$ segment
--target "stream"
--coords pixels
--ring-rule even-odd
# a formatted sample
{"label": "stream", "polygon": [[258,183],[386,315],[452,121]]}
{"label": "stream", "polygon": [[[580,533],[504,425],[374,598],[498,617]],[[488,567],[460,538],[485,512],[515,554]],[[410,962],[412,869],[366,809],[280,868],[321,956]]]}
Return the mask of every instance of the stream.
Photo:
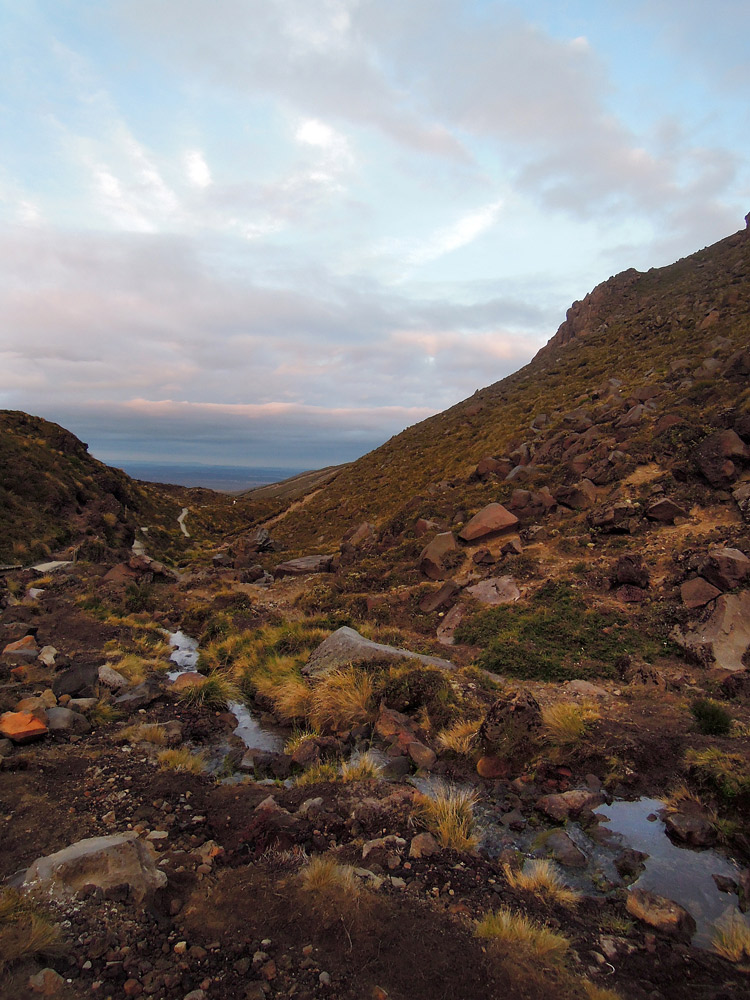
{"label": "stream", "polygon": [[[589,838],[579,823],[569,821],[563,829],[587,858],[587,866],[581,869],[557,866],[565,882],[571,887],[589,895],[603,895],[624,884],[615,866],[615,859],[625,847],[647,854],[642,873],[631,885],[669,898],[683,906],[695,919],[697,928],[692,944],[704,948],[711,947],[711,931],[716,922],[732,914],[739,914],[750,927],[750,915],[740,914],[737,894],[719,892],[712,875],[724,876],[736,881],[742,869],[737,863],[716,851],[677,846],[666,833],[661,811],[665,808],[662,801],[645,797],[633,801],[619,800],[598,807],[595,812],[606,835],[597,842]],[[521,832],[512,831],[501,823],[502,813],[497,804],[482,798],[475,807],[475,826],[480,839],[480,850],[490,858],[497,858],[504,849],[518,850],[528,858],[545,857],[544,839],[547,832],[562,827],[527,824]],[[283,750],[285,730],[262,723],[247,705],[232,701],[228,706],[238,723],[233,733],[246,747],[275,752]],[[178,631],[168,634],[173,650],[170,658],[175,667],[167,676],[173,681],[180,673],[197,669],[198,641]],[[445,787],[470,790],[474,786],[447,782],[437,775],[416,775],[407,780],[428,796]],[[219,770],[232,745],[225,738],[209,752],[208,765],[211,770]],[[370,755],[384,763],[389,759],[374,747]]]}

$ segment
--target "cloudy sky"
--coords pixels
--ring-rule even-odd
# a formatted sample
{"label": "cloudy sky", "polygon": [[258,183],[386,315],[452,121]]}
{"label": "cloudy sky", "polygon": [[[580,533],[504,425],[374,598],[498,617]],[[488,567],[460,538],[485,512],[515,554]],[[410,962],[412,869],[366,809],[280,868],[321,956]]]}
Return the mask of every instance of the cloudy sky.
{"label": "cloudy sky", "polygon": [[0,407],[25,410],[62,423],[90,443],[93,454],[116,465],[142,460],[307,468],[347,460],[520,367],[554,333],[570,303],[617,270],[663,265],[740,229],[750,205],[750,7],[745,0],[532,0],[518,4],[489,0],[0,0]]}

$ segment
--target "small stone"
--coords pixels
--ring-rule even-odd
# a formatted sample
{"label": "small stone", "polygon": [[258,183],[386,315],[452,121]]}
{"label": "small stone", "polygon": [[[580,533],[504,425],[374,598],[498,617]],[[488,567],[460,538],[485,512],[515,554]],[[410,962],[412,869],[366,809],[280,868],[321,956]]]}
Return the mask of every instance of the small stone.
{"label": "small stone", "polygon": [[184,1000],[205,1000],[206,994],[203,989],[197,989],[192,991],[185,995]]}
{"label": "small stone", "polygon": [[423,832],[413,837],[410,843],[409,853],[409,857],[416,858],[428,857],[442,850],[433,835],[428,832]]}
{"label": "small stone", "polygon": [[260,972],[264,979],[269,982],[276,978],[277,972],[275,960],[271,959],[263,964],[260,970]]}
{"label": "small stone", "polygon": [[136,979],[131,978],[124,983],[123,990],[124,994],[128,997],[135,997],[140,996],[143,992],[143,985]]}
{"label": "small stone", "polygon": [[178,942],[174,945],[173,950],[175,954],[182,955],[186,953],[188,946],[186,941],[183,940]]}
{"label": "small stone", "polygon": [[48,997],[56,996],[64,986],[64,979],[54,970],[50,968],[45,968],[28,979],[28,988],[35,994]]}
{"label": "small stone", "polygon": [[319,982],[321,986],[330,986],[331,982],[330,974],[324,971],[320,973],[319,978]]}

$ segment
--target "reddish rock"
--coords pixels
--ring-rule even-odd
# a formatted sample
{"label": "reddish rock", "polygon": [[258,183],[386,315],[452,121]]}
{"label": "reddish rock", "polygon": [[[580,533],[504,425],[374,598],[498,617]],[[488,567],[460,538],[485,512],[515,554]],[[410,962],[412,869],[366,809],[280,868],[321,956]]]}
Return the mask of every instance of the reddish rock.
{"label": "reddish rock", "polygon": [[743,518],[746,522],[750,523],[750,483],[742,483],[733,492],[733,497],[738,507]]}
{"label": "reddish rock", "polygon": [[409,855],[410,858],[417,858],[428,857],[440,852],[440,846],[432,834],[428,832],[424,832],[414,836],[410,842]]}
{"label": "reddish rock", "polygon": [[560,488],[555,492],[554,497],[558,503],[572,509],[587,509],[593,506],[596,500],[596,489],[593,483],[587,479],[583,479],[574,485]]}
{"label": "reddish rock", "polygon": [[604,802],[604,796],[600,793],[591,791],[587,789],[574,789],[566,792],[544,796],[537,801],[536,807],[550,817],[561,822],[569,818],[578,816],[584,809],[592,809]]}
{"label": "reddish rock", "polygon": [[548,852],[552,854],[555,860],[566,867],[585,868],[587,864],[587,859],[585,855],[574,843],[567,833],[560,829],[554,830],[545,837],[544,845]]}
{"label": "reddish rock", "polygon": [[626,908],[631,915],[657,929],[664,932],[690,938],[695,931],[696,927],[695,921],[688,911],[673,901],[644,890],[634,888],[628,892]]}
{"label": "reddish rock", "polygon": [[459,551],[453,532],[442,532],[434,537],[431,541],[422,551],[419,558],[419,569],[427,577],[434,580],[438,580],[444,577],[447,571],[444,561],[448,556]]}
{"label": "reddish rock", "polygon": [[502,556],[515,555],[520,555],[523,551],[523,547],[519,536],[515,535],[503,543],[500,551]]}
{"label": "reddish rock", "polygon": [[707,437],[696,450],[695,455],[698,467],[710,484],[717,488],[727,488],[735,482],[739,474],[738,466],[750,458],[750,450],[734,430],[725,430],[715,432]]}
{"label": "reddish rock", "polygon": [[658,436],[664,433],[673,427],[685,424],[684,423],[684,419],[674,414],[666,414],[656,422],[653,432],[654,436]]}
{"label": "reddish rock", "polygon": [[646,413],[646,407],[642,404],[636,404],[627,411],[619,420],[615,426],[620,429],[629,429],[638,425],[641,421]]}
{"label": "reddish rock", "polygon": [[476,514],[462,530],[458,536],[464,541],[470,541],[490,535],[500,533],[514,527],[518,522],[518,518],[499,503],[492,503]]}
{"label": "reddish rock", "polygon": [[452,645],[454,641],[454,632],[463,619],[464,613],[464,608],[458,603],[447,613],[436,633],[438,641],[442,644],[447,645]]}
{"label": "reddish rock", "polygon": [[731,590],[739,586],[750,578],[750,559],[741,551],[735,548],[725,547],[716,547],[709,550],[707,557],[700,567],[700,573],[708,582],[723,591]]}
{"label": "reddish rock", "polygon": [[39,650],[36,640],[33,635],[27,635],[20,639],[5,646],[2,656],[31,661],[37,658]]}
{"label": "reddish rock", "polygon": [[32,993],[38,996],[51,997],[55,997],[61,993],[65,985],[65,980],[54,969],[46,968],[28,978],[28,987]]}
{"label": "reddish rock", "polygon": [[504,779],[510,776],[510,765],[508,761],[494,755],[484,755],[478,761],[476,767],[477,773],[483,778],[490,780]]}
{"label": "reddish rock", "polygon": [[418,518],[414,527],[414,533],[416,537],[420,537],[429,532],[435,530],[439,530],[440,526],[437,522],[422,518]]}
{"label": "reddish rock", "polygon": [[503,478],[512,470],[513,463],[505,459],[499,460],[489,456],[484,456],[477,465],[474,474],[475,478],[485,479],[492,475],[496,475]]}
{"label": "reddish rock", "polygon": [[122,563],[114,566],[106,573],[102,579],[106,583],[112,583],[118,585],[126,585],[138,579],[139,573],[127,564]]}
{"label": "reddish rock", "polygon": [[650,575],[641,555],[631,553],[621,556],[618,560],[613,570],[612,579],[615,584],[630,585],[640,588],[648,588],[650,580]]}
{"label": "reddish rock", "polygon": [[750,647],[750,589],[732,594],[723,594],[717,598],[709,614],[704,616],[694,627],[686,628],[675,627],[672,632],[672,638],[685,648],[696,660],[705,666],[714,666],[729,671],[744,671],[746,665],[745,658]]}
{"label": "reddish rock", "polygon": [[424,597],[419,605],[420,610],[426,613],[431,613],[439,609],[449,607],[455,602],[457,596],[460,592],[460,589],[456,583],[452,581],[447,581],[436,591],[431,592]]}
{"label": "reddish rock", "polygon": [[714,844],[717,838],[716,829],[707,816],[694,809],[691,813],[679,812],[668,815],[665,821],[665,829],[669,836],[692,847],[705,847]]}
{"label": "reddish rock", "polygon": [[0,716],[0,735],[11,740],[16,743],[23,744],[46,735],[48,731],[46,724],[28,712],[7,712]]}
{"label": "reddish rock", "polygon": [[617,590],[615,595],[617,599],[623,603],[641,603],[648,600],[648,593],[641,588],[633,585],[623,585]]}
{"label": "reddish rock", "polygon": [[435,753],[429,747],[418,741],[407,743],[407,753],[417,767],[424,770],[430,770],[436,762],[437,758]]}
{"label": "reddish rock", "polygon": [[693,609],[704,606],[721,595],[721,591],[701,577],[695,577],[682,584],[680,590],[681,598],[684,605],[689,609]]}
{"label": "reddish rock", "polygon": [[676,517],[688,517],[689,514],[687,510],[667,497],[663,497],[651,502],[647,507],[645,511],[645,516],[650,520],[669,524],[673,524]]}

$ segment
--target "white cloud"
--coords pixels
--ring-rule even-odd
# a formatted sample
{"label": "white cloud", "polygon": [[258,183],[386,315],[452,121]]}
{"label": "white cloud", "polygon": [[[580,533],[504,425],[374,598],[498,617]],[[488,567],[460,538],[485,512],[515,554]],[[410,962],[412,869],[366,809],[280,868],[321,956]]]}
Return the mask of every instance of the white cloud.
{"label": "white cloud", "polygon": [[426,244],[407,253],[406,259],[409,264],[421,265],[439,258],[447,254],[470,244],[494,225],[503,207],[503,200],[496,200],[474,212],[470,212],[449,226],[437,231]]}
{"label": "white cloud", "polygon": [[201,189],[208,187],[212,184],[212,178],[210,170],[201,151],[199,150],[193,150],[186,153],[184,157],[185,167],[188,180],[194,186]]}

